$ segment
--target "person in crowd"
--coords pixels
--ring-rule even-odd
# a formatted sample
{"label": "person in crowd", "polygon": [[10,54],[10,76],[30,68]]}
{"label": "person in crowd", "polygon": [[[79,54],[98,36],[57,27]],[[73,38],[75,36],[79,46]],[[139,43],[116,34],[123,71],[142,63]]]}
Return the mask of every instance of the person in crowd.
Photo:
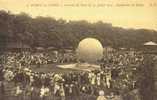
{"label": "person in crowd", "polygon": [[103,90],[100,90],[99,93],[99,95],[96,100],[106,100],[108,99],[104,96],[105,94]]}

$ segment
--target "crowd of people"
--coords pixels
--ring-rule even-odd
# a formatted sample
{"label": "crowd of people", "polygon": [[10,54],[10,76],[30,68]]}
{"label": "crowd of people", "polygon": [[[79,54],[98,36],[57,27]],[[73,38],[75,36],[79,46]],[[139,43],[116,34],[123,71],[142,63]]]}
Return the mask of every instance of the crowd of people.
{"label": "crowd of people", "polygon": [[[97,70],[94,70],[86,72],[79,72],[59,73],[51,72],[47,73],[43,72],[36,72],[31,70],[31,65],[34,64],[41,67],[43,66],[40,64],[48,64],[48,62],[53,60],[47,52],[47,54],[41,53],[36,53],[34,54],[29,52],[15,53],[8,53],[1,56],[1,59],[2,63],[0,67],[0,73],[3,75],[0,75],[1,87],[6,83],[6,82],[10,83],[14,83],[13,84],[15,88],[12,88],[12,91],[10,95],[18,96],[20,99],[18,100],[23,100],[23,95],[27,95],[27,96],[31,97],[32,100],[40,100],[38,99],[47,100],[96,100],[97,97],[105,94],[107,100],[130,100],[128,99],[124,99],[126,95],[125,94],[137,88],[136,85],[137,80],[136,73],[137,67],[139,67],[141,62],[143,61],[143,57],[140,53],[131,51],[123,52],[116,51],[104,56],[104,57],[101,61],[101,69]],[[5,93],[5,91],[2,92]]]}
{"label": "crowd of people", "polygon": [[[35,64],[40,65],[45,64],[49,64],[47,63],[52,61],[53,60],[49,58],[51,57],[46,53],[38,53],[24,52],[17,52],[19,53],[15,52],[11,52],[3,54],[5,55],[4,59],[4,63],[8,64],[7,65],[11,65],[10,67],[18,65],[18,67],[20,66],[24,66],[28,67],[30,65]],[[8,67],[10,66],[6,66]]]}
{"label": "crowd of people", "polygon": [[38,65],[38,66],[46,64],[59,63],[75,62],[76,62],[76,57],[73,56],[75,55],[70,53],[68,54],[69,53],[65,54],[56,52],[49,52],[51,53],[45,52],[28,52],[24,51],[26,52],[7,52],[3,55],[1,55],[1,59],[3,59],[3,62],[1,62],[6,64],[4,65],[10,65],[6,67],[16,66],[16,63],[18,67],[21,66],[29,67],[31,65]]}

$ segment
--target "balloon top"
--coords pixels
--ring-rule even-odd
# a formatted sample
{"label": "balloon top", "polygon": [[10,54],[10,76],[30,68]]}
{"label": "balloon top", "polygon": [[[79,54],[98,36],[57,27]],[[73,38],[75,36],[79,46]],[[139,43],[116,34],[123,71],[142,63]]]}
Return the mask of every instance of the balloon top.
{"label": "balloon top", "polygon": [[94,38],[86,38],[81,41],[80,42],[78,46],[77,51],[78,58],[87,62],[95,62],[103,57],[103,47],[99,40],[98,40]]}

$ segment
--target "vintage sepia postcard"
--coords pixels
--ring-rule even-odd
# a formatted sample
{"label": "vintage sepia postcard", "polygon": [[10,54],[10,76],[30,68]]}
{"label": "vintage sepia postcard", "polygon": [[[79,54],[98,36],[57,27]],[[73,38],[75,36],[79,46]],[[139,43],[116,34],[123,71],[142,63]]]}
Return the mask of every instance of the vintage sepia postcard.
{"label": "vintage sepia postcard", "polygon": [[0,100],[157,100],[157,0],[0,0]]}

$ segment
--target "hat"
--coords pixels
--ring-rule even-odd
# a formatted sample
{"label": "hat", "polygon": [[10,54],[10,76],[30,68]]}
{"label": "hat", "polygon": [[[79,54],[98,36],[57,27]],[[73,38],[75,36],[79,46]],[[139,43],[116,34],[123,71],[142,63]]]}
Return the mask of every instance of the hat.
{"label": "hat", "polygon": [[102,90],[100,90],[99,93],[100,96],[104,96],[104,91]]}

